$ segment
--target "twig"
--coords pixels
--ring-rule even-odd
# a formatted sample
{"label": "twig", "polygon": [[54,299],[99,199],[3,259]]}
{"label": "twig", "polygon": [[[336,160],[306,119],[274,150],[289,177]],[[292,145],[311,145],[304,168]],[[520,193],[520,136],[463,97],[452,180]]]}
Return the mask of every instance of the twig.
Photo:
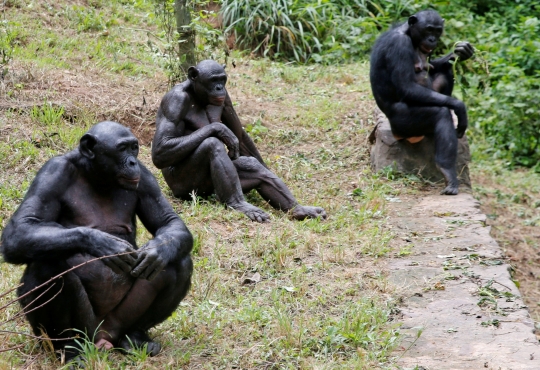
{"label": "twig", "polygon": [[62,289],[63,289],[64,283],[63,282],[62,286],[56,294],[52,297],[42,304],[29,310],[26,311],[24,310],[35,302],[48,291],[57,283],[54,283],[46,290],[24,307],[11,318],[1,323],[0,324],[1,325],[14,320],[20,317],[38,309],[44,306],[50,302],[57,296],[61,293]]}
{"label": "twig", "polygon": [[77,338],[78,337],[58,338],[53,338],[38,336],[27,333],[13,331],[5,330],[0,330],[0,333],[11,334],[21,335],[29,337],[34,339],[43,340],[60,341],[65,340],[69,340]]}
{"label": "twig", "polygon": [[21,344],[23,345],[17,345],[19,346],[12,347],[5,349],[0,349],[0,353],[5,352],[6,352],[14,350],[21,348],[25,346],[25,344]]}
{"label": "twig", "polygon": [[[22,283],[17,286],[12,288],[5,292],[1,294],[0,295],[0,299],[17,289],[24,284],[22,284]],[[1,307],[0,310],[2,309]]]}

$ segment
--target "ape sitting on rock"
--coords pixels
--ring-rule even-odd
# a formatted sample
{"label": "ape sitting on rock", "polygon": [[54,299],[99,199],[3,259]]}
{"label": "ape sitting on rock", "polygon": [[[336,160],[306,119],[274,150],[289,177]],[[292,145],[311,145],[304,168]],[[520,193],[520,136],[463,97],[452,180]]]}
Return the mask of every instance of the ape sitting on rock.
{"label": "ape sitting on rock", "polygon": [[[74,329],[87,333],[91,339],[96,330],[95,345],[109,349],[114,346],[126,349],[147,345],[147,352],[152,356],[160,352],[160,345],[149,338],[147,331],[170,316],[189,290],[192,271],[191,251],[193,242],[191,234],[162,194],[154,177],[137,159],[139,142],[127,128],[117,123],[106,121],[95,125],[81,138],[79,147],[71,152],[48,161],[37,174],[23,201],[3,231],[1,249],[6,262],[27,265],[18,292],[21,304],[35,334],[46,333],[48,337],[63,340],[53,342],[56,349],[65,349],[66,361],[79,355],[72,338],[78,334]],[[154,238],[139,249],[136,244],[136,216]],[[79,264],[83,264],[36,290],[31,290]]]}
{"label": "ape sitting on rock", "polygon": [[283,182],[267,168],[254,144],[242,127],[225,87],[227,76],[223,66],[214,61],[206,60],[188,69],[188,80],[173,87],[163,98],[157,115],[156,130],[152,146],[152,158],[155,165],[161,169],[167,183],[176,197],[188,199],[193,191],[202,196],[215,193],[218,199],[230,207],[245,214],[253,221],[264,222],[269,220],[269,214],[245,201],[243,193],[255,189],[273,207],[290,213],[293,218],[299,220],[307,218],[327,218],[323,208],[300,205]]}
{"label": "ape sitting on rock", "polygon": [[[445,179],[446,187],[440,194],[453,195],[458,194],[458,182],[456,170],[457,146],[457,139],[463,136],[468,125],[466,108],[463,102],[451,96],[454,83],[452,65],[456,60],[466,60],[473,56],[474,48],[467,42],[458,42],[452,53],[435,60],[428,60],[443,32],[444,21],[435,10],[426,10],[411,16],[406,23],[396,26],[379,37],[374,46],[371,56],[370,80],[374,97],[378,106],[388,118],[395,138],[411,138],[410,142],[415,142],[425,135],[433,135],[435,144],[435,162]],[[457,131],[454,127],[451,110],[456,114],[458,120]]]}

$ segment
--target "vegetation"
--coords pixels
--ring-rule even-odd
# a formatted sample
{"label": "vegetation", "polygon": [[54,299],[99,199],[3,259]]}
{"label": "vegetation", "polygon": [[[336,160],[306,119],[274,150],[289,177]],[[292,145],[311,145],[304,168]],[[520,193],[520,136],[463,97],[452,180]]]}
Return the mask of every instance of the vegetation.
{"label": "vegetation", "polygon": [[234,34],[238,45],[273,59],[330,64],[338,62],[366,59],[376,37],[393,23],[427,7],[434,7],[446,20],[446,35],[442,46],[435,53],[441,54],[452,47],[453,43],[459,40],[469,40],[477,49],[477,57],[465,66],[466,74],[459,73],[458,81],[461,91],[455,92],[464,99],[469,108],[471,128],[468,134],[484,157],[504,159],[507,165],[519,165],[533,168],[540,173],[540,121],[539,98],[540,79],[538,69],[540,54],[540,0],[454,1],[400,0],[335,0],[329,1],[293,0],[223,0],[222,12],[225,32]]}

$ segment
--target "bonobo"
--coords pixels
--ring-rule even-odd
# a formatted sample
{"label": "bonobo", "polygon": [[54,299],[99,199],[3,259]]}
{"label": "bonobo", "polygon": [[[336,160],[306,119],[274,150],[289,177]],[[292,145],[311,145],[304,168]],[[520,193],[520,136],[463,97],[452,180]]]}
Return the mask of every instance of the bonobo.
{"label": "bonobo", "polygon": [[[23,285],[17,291],[26,315],[36,335],[41,335],[43,330],[50,338],[61,339],[53,342],[57,350],[65,347],[67,361],[78,355],[72,339],[77,333],[73,329],[85,332],[91,337],[97,329],[95,345],[109,349],[114,346],[128,350],[133,346],[146,348],[149,355],[156,355],[160,350],[160,345],[149,338],[147,331],[171,315],[188,291],[192,272],[191,250],[193,242],[191,234],[162,194],[154,177],[138,160],[138,141],[128,128],[114,122],[106,121],[97,124],[81,137],[78,148],[62,156],[52,158],[39,171],[21,204],[3,231],[1,250],[6,262],[27,265],[22,278]],[[139,249],[136,244],[136,216],[154,237]],[[84,264],[36,290],[31,290],[67,270],[80,264]]]}
{"label": "bonobo", "polygon": [[188,79],[172,88],[163,98],[157,114],[157,125],[152,147],[152,161],[162,172],[167,183],[176,197],[188,199],[193,191],[202,196],[215,193],[219,201],[236,210],[242,212],[254,221],[264,222],[269,220],[269,214],[245,201],[243,193],[255,189],[274,208],[289,212],[294,219],[317,218],[327,218],[323,208],[300,205],[283,182],[267,168],[256,147],[242,127],[225,87],[227,76],[223,66],[212,60],[206,60],[188,69]]}
{"label": "bonobo", "polygon": [[[469,59],[474,53],[473,47],[467,42],[458,42],[455,46],[454,51],[439,59],[428,60],[443,32],[444,21],[435,10],[424,10],[410,17],[407,22],[391,29],[379,37],[372,49],[370,77],[372,91],[378,106],[388,118],[394,135],[399,138],[410,138],[433,134],[435,145],[435,162],[445,179],[446,187],[440,194],[453,195],[458,194],[458,181],[456,171],[457,147],[457,139],[463,136],[468,125],[466,108],[463,102],[451,96],[454,83],[452,65],[455,61]],[[454,127],[450,109],[454,111],[458,119],[457,131]]]}

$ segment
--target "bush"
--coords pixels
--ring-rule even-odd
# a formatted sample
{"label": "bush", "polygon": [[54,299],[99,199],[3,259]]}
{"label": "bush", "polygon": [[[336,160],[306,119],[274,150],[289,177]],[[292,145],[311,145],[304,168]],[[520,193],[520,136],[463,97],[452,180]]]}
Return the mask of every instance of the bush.
{"label": "bush", "polygon": [[222,4],[222,16],[226,34],[234,33],[238,47],[250,49],[257,54],[277,59],[294,60],[298,62],[314,61],[327,64],[365,56],[382,28],[387,28],[390,23],[414,13],[421,8],[424,2],[382,0],[378,1],[360,0],[335,0],[331,1],[317,0],[224,0]]}

